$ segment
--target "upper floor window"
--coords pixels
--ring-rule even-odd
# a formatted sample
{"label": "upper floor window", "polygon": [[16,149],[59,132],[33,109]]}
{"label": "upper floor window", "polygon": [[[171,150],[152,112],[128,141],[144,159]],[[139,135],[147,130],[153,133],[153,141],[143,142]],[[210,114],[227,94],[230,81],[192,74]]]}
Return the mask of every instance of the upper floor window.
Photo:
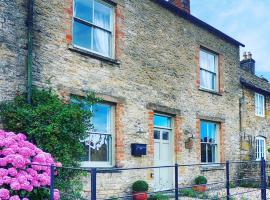
{"label": "upper floor window", "polygon": [[201,145],[201,162],[204,163],[213,163],[217,162],[218,158],[218,130],[218,126],[216,123],[207,121],[201,121],[200,129]]}
{"label": "upper floor window", "polygon": [[255,114],[258,116],[264,117],[265,115],[265,99],[264,95],[263,95],[256,93],[255,94]]}
{"label": "upper floor window", "polygon": [[200,52],[200,86],[201,88],[210,90],[217,91],[218,85],[218,55],[215,54],[211,52],[201,49]]}
{"label": "upper floor window", "polygon": [[101,0],[74,0],[74,4],[73,31],[73,45],[80,48],[96,53],[100,55],[108,57],[112,57],[113,53],[113,40],[114,19],[113,21],[114,10],[113,6]]}
{"label": "upper floor window", "polygon": [[258,137],[256,137],[256,153],[255,151],[256,155],[256,160],[261,160],[262,158],[266,159],[266,145],[265,138],[260,136]]}

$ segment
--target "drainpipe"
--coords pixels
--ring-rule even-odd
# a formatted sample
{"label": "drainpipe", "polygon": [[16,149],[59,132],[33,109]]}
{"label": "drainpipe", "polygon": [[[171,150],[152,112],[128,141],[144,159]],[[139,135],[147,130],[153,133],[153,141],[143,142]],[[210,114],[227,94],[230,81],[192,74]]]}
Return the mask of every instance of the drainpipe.
{"label": "drainpipe", "polygon": [[28,0],[28,12],[27,19],[28,35],[28,46],[27,63],[27,103],[31,105],[32,95],[32,58],[33,38],[33,8],[34,0]]}

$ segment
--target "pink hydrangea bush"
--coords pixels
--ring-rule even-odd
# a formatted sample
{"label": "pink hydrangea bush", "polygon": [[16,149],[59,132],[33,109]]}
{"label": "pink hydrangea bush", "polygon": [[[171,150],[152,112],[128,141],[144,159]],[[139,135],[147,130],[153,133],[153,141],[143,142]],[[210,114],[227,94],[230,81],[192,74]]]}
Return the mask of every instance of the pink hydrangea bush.
{"label": "pink hydrangea bush", "polygon": [[[50,167],[52,164],[56,166],[61,166],[61,163],[56,163],[50,154],[44,152],[33,144],[26,140],[27,139],[25,135],[20,133],[16,134],[12,132],[7,132],[3,130],[0,130],[0,200],[29,200],[25,197],[28,193],[32,192],[34,188],[46,187],[50,186]],[[59,191],[56,189],[54,192],[54,199],[59,200],[60,196]],[[26,195],[24,196],[20,196],[23,190]]]}

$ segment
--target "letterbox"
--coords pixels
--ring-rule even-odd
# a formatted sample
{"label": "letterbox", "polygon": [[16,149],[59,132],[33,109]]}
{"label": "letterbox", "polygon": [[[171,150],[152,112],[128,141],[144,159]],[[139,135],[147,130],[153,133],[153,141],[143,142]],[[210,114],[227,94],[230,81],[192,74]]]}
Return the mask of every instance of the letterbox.
{"label": "letterbox", "polygon": [[139,157],[143,155],[146,155],[147,147],[147,145],[145,144],[132,143],[131,146],[131,155],[135,156],[139,156]]}

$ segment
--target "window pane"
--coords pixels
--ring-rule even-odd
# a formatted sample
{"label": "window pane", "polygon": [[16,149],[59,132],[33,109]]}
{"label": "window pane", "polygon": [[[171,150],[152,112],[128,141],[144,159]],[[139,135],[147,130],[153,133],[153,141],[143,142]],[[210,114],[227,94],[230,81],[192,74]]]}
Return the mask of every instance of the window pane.
{"label": "window pane", "polygon": [[94,24],[100,27],[111,30],[111,22],[112,8],[103,4],[99,2],[95,1],[94,12]]}
{"label": "window pane", "polygon": [[93,106],[93,115],[92,119],[93,129],[94,132],[102,133],[106,133],[110,134],[110,110],[111,110],[109,105],[99,104],[97,104]]}
{"label": "window pane", "polygon": [[215,77],[216,75],[212,73],[206,71],[202,69],[201,68],[200,77],[200,85],[204,88],[205,88],[209,89],[214,90],[216,85],[216,77]]}
{"label": "window pane", "polygon": [[214,162],[216,161],[215,157],[216,159],[216,145],[208,144],[207,143],[208,162]]}
{"label": "window pane", "polygon": [[85,156],[83,157],[83,161],[89,161],[89,157],[90,143],[90,139],[88,136],[85,140],[85,141],[82,142],[82,143],[84,147],[85,152]]}
{"label": "window pane", "polygon": [[215,66],[215,56],[212,54],[208,54],[208,70],[212,72],[215,72],[216,71]]}
{"label": "window pane", "polygon": [[109,135],[95,134],[91,134],[90,137],[90,161],[93,161],[106,162],[110,161],[110,152],[109,154],[111,147],[111,136]]}
{"label": "window pane", "polygon": [[169,132],[163,132],[162,137],[163,140],[169,140]]}
{"label": "window pane", "polygon": [[91,34],[92,28],[88,26],[83,24],[76,21],[74,21],[73,28],[73,44],[84,48],[89,49],[91,48]]}
{"label": "window pane", "polygon": [[171,118],[169,117],[157,115],[154,115],[154,126],[163,127],[165,127],[170,128],[171,126]]}
{"label": "window pane", "polygon": [[154,139],[160,139],[160,131],[154,130]]}
{"label": "window pane", "polygon": [[201,162],[206,162],[206,144],[202,143],[201,146]]}
{"label": "window pane", "polygon": [[201,121],[200,129],[201,141],[202,142],[208,142],[207,131],[207,122]]}
{"label": "window pane", "polygon": [[94,28],[93,43],[93,50],[101,54],[106,56],[110,56],[110,48],[111,50],[110,44],[111,38],[111,34],[107,32],[97,28]]}
{"label": "window pane", "polygon": [[208,68],[207,56],[206,52],[202,51],[200,51],[200,67],[207,70]]}
{"label": "window pane", "polygon": [[214,123],[208,123],[208,139],[210,140],[207,140],[211,143],[216,143],[217,142],[216,139],[216,124]]}
{"label": "window pane", "polygon": [[78,18],[80,18],[86,21],[91,22],[94,20],[92,18],[93,14],[93,0],[75,0],[75,14],[74,16]]}

